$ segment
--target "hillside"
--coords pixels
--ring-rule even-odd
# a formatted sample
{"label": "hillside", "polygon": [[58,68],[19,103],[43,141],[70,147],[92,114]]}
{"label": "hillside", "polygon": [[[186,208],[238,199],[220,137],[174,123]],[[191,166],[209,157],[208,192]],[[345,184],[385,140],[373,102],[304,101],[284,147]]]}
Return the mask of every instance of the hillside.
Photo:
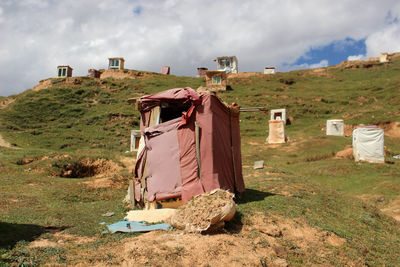
{"label": "hillside", "polygon": [[[183,241],[173,232],[161,235],[154,233],[133,237],[129,235],[100,235],[103,228],[100,222],[112,223],[123,218],[125,211],[122,201],[135,157],[134,153],[128,153],[130,130],[138,127],[139,113],[125,100],[171,88],[204,86],[204,78],[169,76],[152,73],[133,79],[95,79],[87,77],[77,77],[71,82],[64,79],[50,79],[50,87],[27,91],[9,98],[0,99],[0,124],[0,134],[13,148],[0,147],[0,170],[2,181],[0,188],[0,239],[0,255],[5,264],[28,262],[39,264],[51,262],[62,264],[121,264],[140,259],[142,264],[156,265],[166,262],[172,265],[204,264],[219,265],[211,258],[201,259],[210,253],[225,263],[272,265],[285,262],[293,266],[314,265],[399,266],[400,236],[400,217],[400,161],[391,157],[400,154],[400,137],[397,124],[400,120],[400,56],[388,63],[351,67],[341,65],[320,69],[297,71],[272,75],[239,76],[228,79],[231,90],[218,94],[227,103],[235,102],[244,107],[285,108],[293,121],[286,129],[290,142],[280,145],[269,145],[264,142],[268,134],[269,112],[250,112],[240,114],[241,125],[243,171],[247,191],[239,201],[237,215],[224,234],[207,237],[187,235]],[[355,162],[350,158],[338,159],[334,155],[352,143],[351,136],[343,137],[326,136],[323,130],[327,119],[344,119],[349,132],[356,124],[376,124],[385,129],[386,163],[379,165]],[[80,179],[65,178],[70,166],[78,166],[82,169],[91,166],[91,175],[82,175]],[[228,251],[234,249],[236,243],[238,252],[246,249],[246,256],[234,260]],[[193,243],[200,239],[209,247],[199,247],[199,254],[191,254]],[[53,246],[32,246],[29,242],[36,240],[50,242]],[[135,248],[135,242],[143,242],[154,254]],[[265,169],[253,170],[255,160],[265,160]],[[164,250],[154,247],[155,240],[160,243],[168,239],[173,243],[163,243]],[[106,211],[115,211],[115,216],[110,218],[100,217]],[[272,224],[278,231],[275,235],[268,227]]]}

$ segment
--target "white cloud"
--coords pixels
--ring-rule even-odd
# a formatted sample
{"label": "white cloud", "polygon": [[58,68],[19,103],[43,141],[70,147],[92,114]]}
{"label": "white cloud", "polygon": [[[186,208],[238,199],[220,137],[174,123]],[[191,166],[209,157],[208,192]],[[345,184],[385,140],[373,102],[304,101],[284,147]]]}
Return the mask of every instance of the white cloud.
{"label": "white cloud", "polygon": [[359,54],[360,55],[356,55],[348,56],[347,60],[350,61],[359,60],[363,60],[365,59],[365,55]]}
{"label": "white cloud", "polygon": [[[400,6],[396,0],[377,1],[369,0],[340,1],[320,0],[249,1],[233,0],[215,1],[211,0],[195,1],[152,1],[140,0],[134,1],[84,0],[55,1],[49,0],[1,0],[0,5],[0,33],[2,37],[0,44],[0,95],[7,95],[20,92],[33,86],[41,79],[55,76],[57,65],[71,65],[74,69],[74,75],[86,75],[89,68],[106,68],[108,57],[121,56],[125,58],[127,68],[143,70],[159,71],[161,65],[170,65],[173,74],[186,75],[194,75],[196,67],[203,66],[211,69],[215,68],[214,57],[222,55],[235,55],[239,58],[239,71],[262,71],[263,67],[272,65],[281,70],[285,70],[284,62],[292,64],[312,47],[322,46],[348,37],[356,40],[367,38],[367,54],[372,54],[387,50],[399,50],[399,28],[395,18],[399,16]],[[308,65],[305,67],[320,67],[329,63],[322,61],[314,65]],[[391,20],[387,19],[390,10]]]}
{"label": "white cloud", "polygon": [[289,71],[290,70],[310,69],[328,67],[328,60],[324,59],[317,63],[312,64],[308,64],[306,63],[300,64],[287,66],[286,65],[285,70]]}

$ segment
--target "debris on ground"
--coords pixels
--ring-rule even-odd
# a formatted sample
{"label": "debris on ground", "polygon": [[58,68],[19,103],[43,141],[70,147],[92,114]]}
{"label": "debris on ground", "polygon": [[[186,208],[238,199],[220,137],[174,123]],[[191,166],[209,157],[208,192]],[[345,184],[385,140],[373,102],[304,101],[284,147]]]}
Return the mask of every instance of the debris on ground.
{"label": "debris on ground", "polygon": [[123,232],[147,232],[157,230],[168,230],[171,226],[170,224],[166,223],[154,224],[150,224],[150,225],[144,222],[130,221],[125,220],[110,225],[106,225],[110,233]]}
{"label": "debris on ground", "polygon": [[114,215],[116,213],[112,212],[108,212],[101,215],[104,217],[110,217]]}
{"label": "debris on ground", "polygon": [[193,198],[181,207],[177,209],[176,213],[171,217],[171,225],[176,228],[190,232],[210,232],[218,230],[224,227],[225,223],[233,218],[236,211],[235,203],[233,199],[235,195],[228,191],[220,189],[216,189],[211,192],[200,195]]}
{"label": "debris on ground", "polygon": [[126,217],[124,218],[130,221],[138,221],[150,223],[165,222],[169,222],[171,218],[175,213],[177,209],[165,208],[161,209],[139,210],[132,210],[128,212]]}
{"label": "debris on ground", "polygon": [[264,161],[262,160],[258,161],[255,161],[254,164],[253,169],[263,169],[264,165]]}
{"label": "debris on ground", "polygon": [[395,159],[400,159],[400,155],[396,155],[392,157]]}

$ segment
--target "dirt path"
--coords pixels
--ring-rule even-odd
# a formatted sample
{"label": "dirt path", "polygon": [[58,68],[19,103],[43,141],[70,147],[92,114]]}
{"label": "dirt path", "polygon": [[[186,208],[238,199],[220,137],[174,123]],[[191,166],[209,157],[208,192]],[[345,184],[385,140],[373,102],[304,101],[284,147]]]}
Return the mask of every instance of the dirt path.
{"label": "dirt path", "polygon": [[0,133],[0,146],[8,148],[14,148],[9,142],[5,141],[1,135]]}

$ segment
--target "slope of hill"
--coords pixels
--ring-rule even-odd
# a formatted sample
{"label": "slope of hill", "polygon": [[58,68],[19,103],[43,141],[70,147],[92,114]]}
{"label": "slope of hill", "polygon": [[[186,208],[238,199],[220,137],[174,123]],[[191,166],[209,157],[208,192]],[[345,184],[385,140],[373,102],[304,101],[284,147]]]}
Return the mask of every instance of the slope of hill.
{"label": "slope of hill", "polygon": [[[269,112],[241,113],[241,124],[243,170],[247,190],[238,203],[238,214],[229,226],[225,235],[217,235],[201,242],[220,244],[199,250],[199,255],[192,255],[190,238],[181,244],[176,243],[164,244],[165,250],[152,255],[143,250],[134,250],[136,239],[126,235],[101,236],[102,227],[99,222],[114,222],[123,218],[124,208],[121,203],[135,155],[128,152],[130,130],[138,127],[139,114],[126,100],[130,98],[178,87],[191,87],[195,89],[205,84],[203,79],[152,74],[137,79],[99,80],[80,76],[72,83],[62,79],[50,79],[51,86],[37,91],[30,90],[12,97],[12,101],[0,108],[0,135],[17,149],[0,148],[0,171],[2,178],[0,189],[0,208],[5,211],[0,214],[0,252],[5,263],[9,263],[108,264],[127,263],[135,255],[144,264],[156,265],[163,261],[172,265],[184,265],[197,257],[198,264],[217,264],[209,257],[205,263],[199,260],[206,254],[213,253],[226,263],[269,264],[288,263],[295,266],[308,265],[399,265],[400,237],[399,223],[392,218],[400,217],[400,162],[392,157],[400,153],[400,145],[396,121],[400,121],[400,58],[394,58],[392,62],[365,67],[346,68],[342,66],[249,77],[234,77],[227,80],[232,90],[218,93],[225,102],[235,102],[244,107],[286,108],[294,122],[286,128],[290,140],[287,144],[269,145],[264,142],[267,136]],[[377,124],[386,129],[385,143],[387,163],[380,165],[356,163],[351,159],[336,159],[334,155],[351,143],[351,137],[338,137],[326,136],[323,130],[326,120],[343,118],[350,129],[357,124]],[[236,259],[227,252],[236,242],[239,250],[247,251],[243,258]],[[140,237],[147,245],[160,239],[157,234]],[[266,168],[254,171],[252,165],[255,160],[265,160]],[[80,168],[81,179],[64,178],[74,171],[73,167]],[[25,241],[48,241],[51,246],[35,247]],[[99,216],[110,209],[116,213],[114,217],[106,218]],[[166,238],[176,240],[176,234],[172,233]],[[149,245],[148,250],[158,249]]]}

